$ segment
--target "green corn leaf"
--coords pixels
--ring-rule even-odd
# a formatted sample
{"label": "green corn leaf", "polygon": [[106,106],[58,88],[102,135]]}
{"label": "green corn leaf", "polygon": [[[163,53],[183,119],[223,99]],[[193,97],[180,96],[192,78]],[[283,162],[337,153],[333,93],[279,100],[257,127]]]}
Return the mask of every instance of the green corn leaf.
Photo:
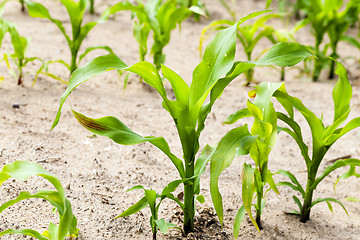
{"label": "green corn leaf", "polygon": [[[299,208],[300,212],[302,212],[303,207],[299,199],[294,195],[293,194],[293,199]],[[302,215],[298,212],[297,211],[298,215]]]}
{"label": "green corn leaf", "polygon": [[199,194],[200,192],[200,177],[205,171],[207,163],[210,161],[215,151],[215,149],[208,145],[206,145],[201,153],[201,154],[197,160],[196,159],[194,170],[194,175],[197,176],[194,182],[194,192],[195,194]]}
{"label": "green corn leaf", "polygon": [[353,119],[349,122],[342,128],[338,129],[330,136],[325,144],[325,145],[330,146],[334,143],[340,138],[347,133],[352,130],[359,127],[360,125],[360,117],[358,117]]}
{"label": "green corn leaf", "polygon": [[180,175],[182,178],[185,176],[184,167],[182,161],[170,152],[170,149],[166,141],[161,137],[157,138],[151,136],[143,137],[130,130],[127,126],[115,117],[107,117],[96,119],[89,118],[82,114],[72,110],[74,115],[78,122],[92,133],[107,137],[119,144],[128,145],[138,144],[145,142],[149,142],[156,146],[162,151],[171,159],[175,166],[178,170]]}
{"label": "green corn leaf", "polygon": [[307,165],[309,165],[311,161],[308,151],[308,147],[304,142],[302,136],[301,130],[299,125],[292,119],[283,114],[278,112],[277,114],[278,118],[279,119],[283,121],[290,126],[293,130],[293,131],[287,128],[277,128],[289,134],[295,140],[299,147],[301,151],[301,153]]}
{"label": "green corn leaf", "polygon": [[146,197],[143,197],[136,203],[127,209],[122,213],[116,217],[114,218],[118,218],[128,216],[134,214],[138,212],[149,205],[148,204]]}
{"label": "green corn leaf", "polygon": [[210,112],[212,107],[215,102],[221,95],[226,86],[239,75],[250,68],[256,65],[253,65],[255,64],[240,62],[236,62],[233,66],[231,70],[227,75],[226,77],[218,80],[212,89],[210,93],[210,102],[202,107],[199,114],[198,119],[198,127],[197,132],[199,136],[201,132],[205,127],[204,123],[207,116]]}
{"label": "green corn leaf", "polygon": [[223,223],[223,212],[222,197],[219,191],[218,182],[220,174],[228,167],[230,166],[234,158],[237,148],[241,148],[248,152],[250,147],[256,138],[251,136],[248,130],[247,125],[236,128],[230,131],[222,138],[217,147],[212,157],[210,167],[210,174],[211,172],[210,181],[210,190],[213,203],[221,224]]}
{"label": "green corn leaf", "polygon": [[[341,63],[336,61],[337,67],[337,68],[335,72],[339,77],[339,79],[336,84],[334,88],[332,93],[334,104],[334,123],[337,120],[349,111],[350,107],[350,102],[352,95],[352,88],[347,76],[347,72],[345,68]],[[348,113],[346,116],[347,117]]]}
{"label": "green corn leaf", "polygon": [[33,195],[27,192],[21,192],[17,198],[9,201],[0,206],[0,212],[20,201],[31,198],[42,198],[48,201],[57,209],[60,216],[60,221],[58,229],[56,234],[57,234],[59,240],[65,239],[66,235],[75,231],[77,223],[75,217],[72,212],[70,203],[68,199],[66,199],[64,190],[60,182],[56,177],[49,173],[43,168],[38,164],[32,162],[24,161],[17,161],[10,164],[5,165],[0,173],[0,185],[2,185],[5,181],[11,177],[19,180],[24,181],[28,178],[35,175],[40,176],[47,180],[55,187],[57,191],[45,190],[41,190],[34,194]]}
{"label": "green corn leaf", "polygon": [[233,64],[235,55],[236,31],[237,23],[235,25],[217,33],[214,38],[210,42],[205,50],[204,56],[202,62],[194,69],[193,74],[193,80],[190,87],[190,98],[189,102],[190,106],[194,106],[198,104],[201,105],[205,99],[208,93],[214,85],[216,81],[230,71]]}
{"label": "green corn leaf", "polygon": [[96,47],[90,47],[86,49],[84,53],[79,56],[78,63],[80,63],[83,58],[89,53],[93,51],[98,49],[102,49],[110,53],[110,54],[114,54],[113,50],[108,46],[98,46]]}
{"label": "green corn leaf", "polygon": [[200,202],[201,204],[205,203],[205,197],[202,195],[198,195],[196,198],[196,200]]}
{"label": "green corn leaf", "polygon": [[313,56],[311,52],[306,46],[296,43],[289,42],[287,43],[280,43],[276,44],[268,51],[264,57],[254,62],[258,66],[276,65],[282,67],[292,66],[298,63],[308,57]]}
{"label": "green corn leaf", "polygon": [[170,83],[174,92],[177,101],[178,101],[185,105],[188,105],[189,97],[189,87],[183,79],[177,74],[169,68],[163,65],[161,67],[162,73],[165,79],[167,79]]}
{"label": "green corn leaf", "polygon": [[294,108],[296,108],[304,117],[308,123],[310,127],[312,133],[313,143],[313,151],[316,152],[321,152],[323,147],[321,137],[324,133],[325,129],[321,120],[310,110],[304,106],[302,102],[298,98],[294,97],[291,96],[286,93],[280,91],[276,91],[274,94],[275,97],[281,101],[285,100],[292,104]]}
{"label": "green corn leaf", "polygon": [[233,236],[236,240],[238,238],[240,230],[240,227],[246,213],[245,207],[242,205],[238,211],[235,218],[234,222],[233,231]]}
{"label": "green corn leaf", "polygon": [[360,198],[348,197],[350,198],[346,198],[347,201],[358,202],[360,202]]}
{"label": "green corn leaf", "polygon": [[12,229],[7,229],[7,230],[0,232],[0,237],[9,234],[20,234],[25,235],[36,238],[36,239],[43,240],[49,240],[48,238],[43,236],[43,235],[38,232],[34,230],[28,229],[22,229],[18,230]]}
{"label": "green corn leaf", "polygon": [[266,9],[268,9],[269,8],[271,3],[272,3],[272,0],[267,0],[266,3]]}
{"label": "green corn leaf", "polygon": [[65,29],[61,21],[57,20],[58,19],[53,19],[50,15],[48,11],[42,4],[30,1],[26,1],[25,3],[26,3],[29,13],[29,14],[31,17],[40,18],[44,18],[48,19],[54,23],[56,24],[56,25],[63,34],[66,39],[69,46],[71,46],[71,42],[72,42],[70,38],[66,33]]}
{"label": "green corn leaf", "polygon": [[358,47],[356,48],[360,49],[360,41],[359,41],[355,38],[351,36],[347,35],[343,35],[341,38],[341,40],[345,41],[352,45],[353,46]]}
{"label": "green corn leaf", "polygon": [[265,181],[269,184],[271,190],[272,189],[275,193],[280,194],[277,188],[274,180],[272,176],[274,175],[269,169],[268,172],[266,175]]}
{"label": "green corn leaf", "polygon": [[241,119],[246,117],[250,117],[252,116],[247,108],[242,108],[244,109],[241,109],[232,114],[224,120],[223,124],[232,124]]}
{"label": "green corn leaf", "polygon": [[152,216],[157,216],[156,201],[157,195],[155,191],[153,190],[149,190],[145,189],[144,192],[145,190],[145,196],[151,211]]}
{"label": "green corn leaf", "polygon": [[155,220],[157,226],[163,234],[167,234],[168,230],[168,226],[166,222],[166,221],[162,218],[158,220]]}
{"label": "green corn leaf", "polygon": [[259,227],[257,224],[254,218],[253,217],[251,209],[253,197],[254,197],[255,189],[255,180],[254,176],[255,172],[255,169],[245,163],[244,163],[241,176],[242,176],[242,195],[243,205],[250,219],[258,231],[259,233],[260,231]]}
{"label": "green corn leaf", "polygon": [[294,210],[292,211],[286,212],[286,214],[294,215],[301,216],[300,212]]}
{"label": "green corn leaf", "polygon": [[343,180],[353,176],[356,177],[360,178],[360,174],[358,173],[356,173],[356,165],[350,165],[349,170],[339,177],[336,182],[334,186],[334,190],[335,189],[335,185],[341,180]]}
{"label": "green corn leaf", "polygon": [[200,105],[204,102],[206,97],[218,80],[220,78],[229,72],[232,68],[235,55],[236,35],[237,26],[247,20],[258,16],[269,11],[260,11],[248,15],[241,19],[234,25],[217,33],[208,45],[205,50],[202,62],[193,70],[193,80],[190,89],[190,98],[189,102],[190,106]]}
{"label": "green corn leaf", "polygon": [[42,198],[48,201],[55,207],[60,210],[60,214],[64,214],[64,210],[63,202],[57,191],[45,190],[41,190],[36,193],[37,194],[32,194],[28,192],[24,192],[24,191],[19,194],[16,199],[10,200],[0,206],[0,213],[4,211],[6,209],[21,201],[32,198]]}
{"label": "green corn leaf", "polygon": [[228,20],[217,20],[213,22],[212,22],[203,29],[201,33],[199,46],[200,54],[201,58],[202,56],[202,47],[203,43],[208,37],[211,33],[217,30],[221,30],[226,28],[235,24],[235,22]]}
{"label": "green corn leaf", "polygon": [[305,193],[305,192],[301,185],[298,181],[296,177],[291,173],[288,171],[283,170],[279,170],[276,174],[280,174],[289,178],[294,185],[293,186],[295,187],[292,187],[286,184],[282,183],[278,183],[280,187],[280,185],[284,185],[288,186],[301,193],[302,197],[304,197]]}
{"label": "green corn leaf", "polygon": [[51,130],[58,124],[60,118],[61,112],[62,107],[66,99],[73,90],[79,85],[86,81],[90,78],[98,75],[110,69],[114,69],[121,70],[127,67],[125,63],[115,55],[109,54],[110,55],[101,56],[94,59],[81,68],[78,69],[72,74],[67,88],[63,94],[60,99],[60,105],[55,119],[52,125]]}
{"label": "green corn leaf", "polygon": [[315,189],[320,182],[327,176],[332,172],[337,169],[341,167],[348,166],[359,166],[360,168],[360,160],[351,158],[348,158],[348,159],[341,160],[343,159],[338,160],[330,166],[326,167],[322,174],[317,178],[311,187],[313,189]]}
{"label": "green corn leaf", "polygon": [[349,215],[345,207],[341,202],[336,199],[332,198],[320,198],[316,199],[316,200],[312,202],[311,207],[311,208],[317,204],[323,202],[327,202],[327,203],[329,207],[329,203],[331,207],[328,208],[331,210],[332,210],[332,206],[331,206],[330,202],[334,202],[339,204],[344,210],[348,216],[349,216]]}

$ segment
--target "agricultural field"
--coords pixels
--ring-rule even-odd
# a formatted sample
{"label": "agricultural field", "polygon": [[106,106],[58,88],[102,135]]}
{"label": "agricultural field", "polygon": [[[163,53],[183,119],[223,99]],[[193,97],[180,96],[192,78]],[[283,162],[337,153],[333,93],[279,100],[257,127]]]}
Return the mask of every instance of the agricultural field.
{"label": "agricultural field", "polygon": [[[297,239],[360,239],[360,105],[360,32],[359,19],[360,5],[358,1],[326,1],[339,5],[338,28],[328,27],[329,34],[322,32],[325,22],[308,9],[300,13],[300,19],[307,15],[308,22],[295,19],[294,5],[285,5],[300,1],[239,0],[235,1],[205,0],[194,8],[165,1],[177,14],[163,22],[176,21],[159,32],[145,21],[143,9],[125,1],[94,0],[94,15],[89,10],[74,12],[71,20],[63,3],[73,0],[35,0],[47,8],[51,18],[35,3],[26,1],[22,12],[20,1],[10,0],[0,4],[0,18],[14,24],[9,26],[0,21],[0,57],[0,169],[0,239],[100,239],[235,239]],[[13,49],[14,41],[26,36],[27,51]],[[346,19],[344,10],[349,2],[355,4]],[[28,191],[19,202],[10,202],[22,191]],[[76,32],[84,25],[88,27],[84,36]],[[252,13],[246,22],[236,22]],[[83,14],[83,23],[73,20]],[[148,45],[144,44],[145,34],[149,34]],[[267,3],[273,11],[265,11]],[[138,202],[132,210],[124,211]],[[329,56],[338,61],[332,64]]]}

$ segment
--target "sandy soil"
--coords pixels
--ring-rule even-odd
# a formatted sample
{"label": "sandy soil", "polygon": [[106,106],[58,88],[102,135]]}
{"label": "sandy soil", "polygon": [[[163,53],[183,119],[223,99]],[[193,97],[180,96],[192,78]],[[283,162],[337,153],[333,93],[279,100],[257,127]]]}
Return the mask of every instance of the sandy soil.
{"label": "sandy soil", "polygon": [[[59,98],[67,86],[47,77],[41,77],[34,87],[30,87],[38,64],[26,66],[27,74],[24,78],[24,86],[18,87],[14,78],[8,74],[4,62],[0,67],[0,72],[6,79],[0,86],[0,166],[18,160],[36,161],[61,179],[78,220],[80,231],[79,239],[151,239],[151,231],[148,221],[150,214],[147,208],[137,214],[119,219],[113,219],[142,196],[142,191],[125,192],[131,187],[139,184],[160,191],[169,182],[178,178],[177,172],[164,154],[151,145],[146,143],[133,146],[120,146],[106,138],[94,136],[78,124],[70,112],[69,103],[77,110],[91,117],[116,116],[124,122],[133,130],[144,135],[163,136],[168,142],[173,152],[179,156],[181,152],[180,145],[172,119],[161,106],[161,100],[157,93],[142,85],[135,76],[131,77],[127,90],[123,92],[123,83],[114,70],[93,79],[75,90],[65,105],[60,123],[53,131],[49,130],[58,108]],[[270,191],[263,217],[264,229],[260,236],[247,217],[241,228],[240,239],[360,239],[360,204],[343,200],[348,197],[360,197],[359,179],[349,179],[339,183],[335,192],[332,187],[336,178],[342,174],[341,170],[335,172],[319,185],[315,197],[335,197],[343,201],[349,213],[348,217],[339,206],[334,205],[334,213],[330,212],[325,204],[319,204],[312,211],[311,220],[304,224],[296,217],[284,213],[296,208],[292,198],[293,192],[287,188],[280,188],[280,196]],[[222,174],[220,184],[224,202],[225,224],[222,231],[214,212],[209,191],[209,169],[203,174],[201,190],[206,199],[206,203],[197,205],[196,232],[185,238],[179,230],[172,230],[165,236],[158,233],[158,239],[232,239],[232,225],[237,209],[241,206],[240,175],[242,163],[252,161],[247,157],[234,159],[233,165]],[[192,71],[199,61],[198,40],[202,29],[213,19],[229,18],[227,14],[216,0],[206,0],[207,5],[212,17],[198,22],[189,19],[183,23],[181,31],[175,30],[170,43],[165,49],[167,66],[175,70],[190,83]],[[32,18],[21,12],[17,1],[8,3],[3,17],[16,23],[20,34],[33,39],[27,56],[37,56],[47,60],[63,59],[69,62],[69,53],[65,40],[54,24],[46,20]],[[109,45],[129,65],[138,61],[137,43],[133,38],[129,13],[120,13],[116,18],[96,27],[85,40],[83,48],[99,45]],[[231,113],[245,106],[249,88],[243,87],[241,78],[231,84],[217,103],[207,121],[205,130],[201,138],[201,148],[208,144],[215,144],[224,134],[235,126],[224,126],[220,123]],[[319,116],[323,113],[326,124],[331,122],[333,108],[331,98],[332,88],[335,82],[323,80],[316,83],[309,82],[305,77],[297,78],[298,70],[288,70],[286,86],[289,93],[298,97]],[[46,229],[49,221],[57,221],[51,210],[51,206],[39,200],[23,201],[1,213],[0,230],[11,228],[32,228],[42,232]],[[304,185],[306,178],[306,169],[296,143],[282,132],[270,157],[270,168],[274,172],[280,169],[291,170]],[[328,165],[330,160],[347,155],[360,156],[358,145],[360,139],[359,130],[354,130],[333,146],[324,160],[321,171]],[[9,180],[0,187],[1,203],[14,197],[22,190],[34,190],[50,186],[40,178],[33,178],[24,183]],[[343,61],[349,70],[354,87],[353,107],[352,117],[360,115],[359,66],[356,59],[348,59]],[[65,26],[69,30],[69,22],[64,8],[55,0],[42,0],[53,16],[65,21]],[[180,225],[179,209],[168,200],[162,206],[160,216]],[[264,9],[265,1],[238,1],[238,16]],[[279,72],[271,68],[255,69],[257,81],[279,81]],[[345,44],[340,45],[342,57],[354,56],[358,58],[360,52]],[[313,43],[313,37],[304,28],[296,37],[303,44]],[[54,65],[50,71],[66,79],[69,73],[62,66]],[[99,13],[113,1],[100,0],[95,4]],[[261,52],[270,46],[265,39],[256,47],[256,52]],[[10,51],[10,40],[6,38],[1,51]],[[7,236],[0,239],[32,239],[19,236]],[[103,52],[98,51],[87,57],[84,62]],[[85,15],[86,21],[95,20],[96,16]],[[306,142],[311,142],[309,131],[305,131]],[[239,46],[237,58],[244,59]],[[21,108],[12,108],[13,103],[19,103]],[[284,25],[279,21],[273,21],[279,27]],[[275,176],[276,182],[283,179],[279,176]],[[305,121],[300,118],[301,124],[305,126]]]}

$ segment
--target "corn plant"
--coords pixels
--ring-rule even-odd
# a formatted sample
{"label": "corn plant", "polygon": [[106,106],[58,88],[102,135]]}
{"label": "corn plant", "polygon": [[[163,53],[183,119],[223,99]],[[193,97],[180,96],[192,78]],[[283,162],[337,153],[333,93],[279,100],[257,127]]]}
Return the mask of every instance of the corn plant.
{"label": "corn plant", "polygon": [[34,198],[39,198],[47,201],[52,205],[53,205],[59,215],[59,223],[58,225],[51,223],[49,225],[48,230],[44,231],[42,234],[32,229],[10,229],[0,232],[0,237],[9,234],[21,234],[30,236],[40,240],[64,240],[68,236],[72,239],[77,236],[78,230],[76,227],[77,221],[72,212],[70,201],[66,197],[65,192],[58,178],[48,172],[42,167],[39,164],[27,161],[16,161],[16,162],[3,166],[3,167],[0,173],[0,187],[7,179],[14,178],[21,181],[25,181],[32,176],[39,176],[50,182],[56,190],[40,190],[33,194],[24,190],[14,199],[2,204],[0,207],[0,213],[17,203],[24,200]]}
{"label": "corn plant", "polygon": [[[116,218],[128,216],[137,213],[148,205],[151,211],[150,223],[153,235],[153,239],[156,240],[157,232],[159,230],[164,234],[166,234],[170,228],[177,228],[181,230],[181,228],[171,223],[166,222],[163,218],[159,219],[158,216],[158,212],[161,204],[163,200],[167,198],[172,200],[176,202],[182,209],[185,206],[171,193],[176,190],[179,185],[185,181],[183,180],[175,180],[167,185],[163,190],[161,194],[157,194],[155,190],[150,189],[146,189],[142,186],[138,185],[128,190],[128,191],[137,190],[144,190],[144,196],[136,203],[127,209],[122,213],[118,216]],[[203,157],[207,157],[211,151],[211,147],[207,146],[203,152]],[[157,204],[157,198],[160,198],[159,202]]]}
{"label": "corn plant", "polygon": [[26,4],[29,11],[29,15],[33,17],[49,19],[51,21],[56,25],[64,36],[67,42],[70,49],[71,55],[71,63],[69,64],[62,60],[54,61],[50,61],[48,64],[56,62],[65,65],[71,74],[72,72],[76,70],[79,63],[85,55],[94,50],[99,49],[103,49],[111,53],[112,53],[111,49],[107,46],[91,47],[85,50],[84,54],[83,54],[78,57],[79,50],[83,41],[91,30],[100,22],[102,21],[102,19],[96,22],[89,22],[83,25],[82,24],[84,11],[85,11],[88,0],[80,0],[77,2],[73,0],[60,0],[66,9],[69,15],[70,20],[72,29],[72,38],[67,34],[64,27],[62,22],[60,20],[52,18],[48,11],[42,4],[31,1],[26,0]]}
{"label": "corn plant", "polygon": [[[238,26],[237,31],[237,37],[243,47],[248,61],[253,61],[254,59],[252,55],[254,49],[258,42],[263,38],[267,38],[271,40],[273,39],[272,36],[274,29],[271,27],[264,24],[269,19],[280,16],[277,14],[269,14],[261,17],[257,19],[254,23],[250,24],[245,24]],[[234,22],[229,20],[218,20],[211,23],[203,29],[200,39],[200,52],[202,52],[202,46],[203,42],[212,31],[218,31],[234,24]],[[253,82],[254,68],[251,68],[245,72],[246,82],[245,86]]]}
{"label": "corn plant", "polygon": [[[314,49],[317,59],[314,60],[313,81],[317,81],[321,72],[329,63],[327,51],[330,46],[332,50],[331,57],[335,59],[339,57],[337,53],[337,45],[352,22],[356,19],[358,19],[360,0],[350,0],[343,11],[339,11],[344,8],[342,0],[316,0],[312,1],[306,0],[302,0],[299,5],[301,10],[305,12],[306,16],[306,20],[310,23],[312,32],[315,37],[315,42]],[[330,44],[325,44],[321,50],[321,46],[326,32],[328,35],[330,40]],[[333,78],[334,74],[334,62],[331,60],[329,78]]]}
{"label": "corn plant", "polygon": [[[344,126],[340,127],[347,119],[351,109],[350,105],[350,101],[352,97],[352,88],[348,79],[346,70],[342,64],[337,61],[337,66],[336,73],[339,77],[339,79],[334,87],[332,94],[334,103],[334,119],[332,124],[325,127],[322,118],[318,118],[312,111],[305,107],[299,99],[291,96],[285,92],[277,91],[273,94],[286,110],[288,115],[280,112],[276,113],[278,118],[288,126],[279,128],[290,135],[295,140],[299,147],[306,164],[307,170],[307,181],[306,188],[303,188],[295,176],[288,171],[280,170],[279,173],[289,178],[291,182],[281,182],[279,185],[289,186],[300,194],[303,199],[302,205],[298,197],[294,195],[293,198],[300,210],[292,212],[300,216],[300,221],[305,222],[309,220],[312,207],[321,202],[326,202],[332,211],[331,202],[338,203],[346,210],[342,203],[333,198],[319,198],[313,201],[313,194],[320,182],[333,171],[344,166],[360,166],[360,161],[355,159],[341,159],[329,166],[320,174],[318,174],[319,168],[327,152],[335,142],[348,132],[360,126],[360,116],[351,120]],[[302,130],[299,125],[295,120],[294,115],[294,109],[298,110],[306,120],[310,128],[312,136],[312,156],[309,155],[309,147],[304,141],[302,135]]]}
{"label": "corn plant", "polygon": [[[255,166],[244,163],[241,174],[242,184],[242,198],[243,204],[238,211],[234,222],[233,235],[236,239],[239,234],[240,225],[246,213],[247,213],[252,222],[259,232],[262,228],[261,219],[261,215],[266,203],[266,195],[269,190],[273,190],[275,193],[279,194],[271,172],[268,167],[269,155],[276,141],[277,135],[277,115],[272,103],[271,99],[274,92],[279,89],[284,89],[284,85],[280,83],[261,83],[256,89],[256,97],[253,103],[248,100],[247,107],[236,112],[227,118],[224,122],[226,124],[232,124],[245,117],[251,117],[254,121],[249,133],[247,124],[229,131],[220,141],[211,159],[211,163],[210,170],[211,174],[210,181],[210,190],[213,203],[221,224],[223,223],[223,210],[222,197],[219,191],[218,183],[220,174],[231,165],[235,155],[249,155],[254,160]],[[301,55],[293,57],[294,63],[298,62],[312,54],[305,48]],[[256,217],[254,218],[252,212],[252,206],[254,206],[256,211]],[[282,64],[288,64],[284,59]],[[255,197],[256,203],[252,204]]]}
{"label": "corn plant", "polygon": [[[30,42],[30,38],[27,38],[20,36],[15,26],[11,23],[5,20],[0,21],[1,34],[0,39],[6,34],[3,33],[9,32],[11,39],[12,45],[15,53],[9,54],[4,53],[4,59],[9,69],[11,74],[15,76],[18,79],[17,82],[18,85],[22,85],[23,81],[23,68],[29,63],[37,60],[44,64],[44,61],[37,57],[27,57],[26,55]],[[9,62],[9,58],[12,59],[16,66],[16,70],[12,69]]]}
{"label": "corn plant", "polygon": [[109,9],[107,15],[110,15],[120,11],[129,10],[135,15],[137,20],[134,21],[133,30],[134,37],[139,44],[140,61],[144,61],[148,50],[148,39],[150,32],[152,32],[154,41],[151,49],[151,53],[153,56],[153,61],[157,69],[159,70],[165,61],[165,55],[163,52],[163,48],[169,43],[171,31],[186,18],[190,16],[192,12],[190,8],[183,6],[178,7],[176,1],[170,0],[163,3],[162,0],[155,0],[151,1],[147,1],[144,5],[141,0],[137,6],[127,1],[121,2],[115,5]]}
{"label": "corn plant", "polygon": [[[99,135],[106,136],[120,144],[131,145],[146,142],[150,142],[166,154],[175,166],[184,185],[184,204],[182,208],[184,212],[184,230],[186,234],[192,231],[195,211],[195,199],[200,197],[199,179],[204,167],[205,161],[195,158],[199,150],[199,137],[205,126],[204,123],[213,105],[224,89],[234,78],[256,64],[263,65],[272,64],[271,59],[279,59],[280,53],[274,50],[272,55],[256,63],[247,63],[239,62],[234,64],[236,35],[237,25],[264,12],[256,12],[243,18],[236,24],[216,34],[207,47],[202,62],[193,70],[193,80],[190,86],[178,75],[173,71],[162,64],[161,68],[163,77],[169,81],[175,94],[176,100],[168,100],[162,79],[155,66],[148,62],[139,62],[129,67],[115,55],[106,55],[94,59],[83,67],[74,72],[70,79],[68,87],[60,99],[60,106],[52,127],[53,128],[58,124],[62,106],[72,90],[92,77],[100,74],[109,69],[130,71],[139,75],[160,94],[163,100],[163,107],[173,118],[181,142],[183,153],[183,160],[174,155],[170,150],[166,141],[163,137],[141,136],[133,132],[122,122],[116,118],[112,117],[93,119],[74,111],[73,112],[79,123],[92,132]],[[204,104],[209,94],[210,98],[210,103]]]}

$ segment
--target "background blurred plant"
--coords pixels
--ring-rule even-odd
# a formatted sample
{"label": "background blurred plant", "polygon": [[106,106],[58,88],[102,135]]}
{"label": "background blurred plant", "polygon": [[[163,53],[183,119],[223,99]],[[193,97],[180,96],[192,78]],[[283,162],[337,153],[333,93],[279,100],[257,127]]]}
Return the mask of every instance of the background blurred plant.
{"label": "background blurred plant", "polygon": [[[3,40],[7,33],[9,33],[14,52],[13,54],[4,53],[2,61],[3,60],[5,61],[10,72],[17,80],[17,84],[20,85],[23,83],[23,68],[29,63],[37,60],[43,63],[43,60],[37,57],[33,57],[29,58],[26,55],[28,48],[30,44],[30,38],[27,38],[20,36],[14,24],[8,21],[1,18],[1,16],[4,10],[4,5],[6,1],[3,1],[0,6],[0,48]],[[16,67],[16,70],[12,69],[8,58],[12,59]]]}
{"label": "background blurred plant", "polygon": [[[88,0],[80,0],[76,2],[72,0],[60,0],[60,1],[66,9],[69,15],[72,31],[72,38],[67,34],[62,22],[60,20],[52,18],[48,11],[42,4],[26,0],[26,3],[29,11],[29,15],[33,17],[49,19],[51,21],[56,25],[64,36],[68,44],[71,54],[71,63],[69,64],[61,60],[52,60],[46,63],[40,71],[47,68],[48,65],[54,63],[60,63],[64,65],[69,70],[70,74],[77,69],[79,62],[90,52],[97,49],[102,49],[108,52],[113,53],[110,47],[106,46],[90,47],[86,49],[84,53],[79,56],[78,55],[79,50],[83,41],[91,30],[95,27],[98,23],[103,21],[103,18],[96,22],[89,22],[83,25],[82,26],[84,12],[87,6]],[[48,76],[58,78],[51,74],[47,74]]]}
{"label": "background blurred plant", "polygon": [[[329,47],[333,50],[330,55],[333,59],[337,59],[339,56],[337,53],[337,45],[339,41],[349,39],[348,37],[343,37],[352,22],[356,21],[359,17],[360,0],[349,0],[345,7],[342,0],[328,0],[324,1],[320,0],[315,0],[311,1],[305,0],[301,0],[299,6],[301,11],[305,12],[305,21],[310,24],[312,33],[315,37],[315,44],[313,49],[317,58],[314,60],[313,81],[317,81],[322,70],[330,63],[329,79],[333,78],[334,74],[334,62],[329,60],[327,51]],[[330,44],[323,44],[324,37],[327,32],[330,40]],[[351,43],[353,41],[347,41]],[[345,9],[341,11],[344,7]],[[321,48],[322,43],[323,47]]]}
{"label": "background blurred plant", "polygon": [[121,2],[108,9],[108,12],[104,15],[108,16],[120,11],[129,10],[132,12],[132,16],[136,18],[133,25],[133,33],[136,40],[139,44],[140,61],[144,61],[148,50],[148,39],[150,32],[152,32],[154,41],[151,49],[151,53],[153,56],[153,62],[158,70],[161,68],[161,64],[165,63],[165,55],[163,52],[163,48],[169,43],[172,30],[185,19],[191,15],[193,7],[177,6],[177,2],[173,0],[164,1],[160,0],[147,1],[145,5],[142,0],[139,0],[137,6],[127,1]]}
{"label": "background blurred plant", "polygon": [[14,178],[21,181],[25,181],[32,176],[39,176],[50,182],[56,190],[40,190],[33,194],[24,190],[14,199],[3,203],[0,207],[0,213],[17,203],[24,200],[34,198],[40,198],[50,203],[59,215],[59,224],[50,223],[48,229],[42,233],[42,234],[34,230],[28,229],[10,229],[0,232],[0,237],[9,234],[18,234],[27,235],[42,240],[64,240],[68,236],[72,239],[78,236],[77,221],[72,212],[70,201],[66,197],[65,192],[58,178],[48,172],[42,167],[39,164],[27,161],[16,161],[16,162],[3,166],[0,175],[0,187],[7,179]]}

